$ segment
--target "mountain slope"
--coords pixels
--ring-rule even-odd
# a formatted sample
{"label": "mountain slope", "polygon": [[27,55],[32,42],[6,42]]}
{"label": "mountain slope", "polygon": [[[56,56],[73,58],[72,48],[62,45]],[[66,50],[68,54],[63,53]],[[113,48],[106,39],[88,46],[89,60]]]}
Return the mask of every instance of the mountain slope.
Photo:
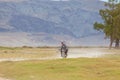
{"label": "mountain slope", "polygon": [[[29,37],[29,42],[33,43],[33,45],[37,43],[42,43],[38,45],[44,44],[47,45],[51,44],[50,45],[59,43],[61,41],[66,41],[72,44],[79,44],[79,42],[80,38],[85,37],[93,36],[99,33],[93,29],[93,23],[96,21],[102,22],[98,12],[100,10],[98,9],[104,8],[103,6],[103,2],[95,0],[78,0],[60,1],[42,0],[18,0],[17,2],[14,0],[1,0],[0,3],[0,33],[11,33],[13,34],[17,32],[18,33],[25,33],[26,35],[27,36],[23,38]],[[24,44],[24,40],[22,45],[27,45],[25,44]],[[22,37],[20,36],[16,36],[16,38],[18,37]]]}

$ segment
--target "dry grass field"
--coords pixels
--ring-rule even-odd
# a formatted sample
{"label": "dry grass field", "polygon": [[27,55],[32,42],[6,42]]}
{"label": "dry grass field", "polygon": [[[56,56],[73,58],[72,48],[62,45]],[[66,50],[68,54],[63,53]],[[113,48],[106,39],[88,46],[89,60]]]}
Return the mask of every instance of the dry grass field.
{"label": "dry grass field", "polygon": [[[68,55],[71,55],[75,53],[75,51],[82,54],[86,54],[90,53],[91,55],[100,53],[104,53],[104,56],[96,57],[94,59],[94,56],[90,58],[86,57],[81,57],[79,58],[74,56],[74,58],[71,58],[73,56],[69,56],[71,57],[66,59],[62,59],[55,57],[59,55],[58,48],[2,48],[4,47],[0,48],[0,59],[9,58],[29,58],[32,60],[20,61],[1,61],[0,64],[0,80],[120,80],[120,50],[112,49],[110,50],[106,48],[84,48],[72,49],[68,52],[71,53]],[[44,59],[39,60],[35,60],[35,58],[46,58],[43,60]],[[82,55],[78,55],[76,56],[80,56]],[[79,51],[76,51],[77,50]],[[86,53],[87,52],[89,53]],[[48,59],[49,58],[51,59]]]}
{"label": "dry grass field", "polygon": [[57,55],[58,51],[58,49],[56,48],[6,48],[2,47],[1,49],[0,47],[0,59],[11,58],[27,58],[31,59],[38,58],[47,58],[47,57],[51,58]]}

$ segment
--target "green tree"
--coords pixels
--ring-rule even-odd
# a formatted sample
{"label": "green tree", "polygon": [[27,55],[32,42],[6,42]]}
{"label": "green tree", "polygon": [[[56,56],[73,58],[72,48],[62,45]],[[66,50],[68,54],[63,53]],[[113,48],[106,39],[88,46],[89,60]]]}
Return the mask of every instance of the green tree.
{"label": "green tree", "polygon": [[116,4],[116,9],[114,11],[115,16],[114,17],[114,23],[113,23],[115,27],[115,33],[116,31],[115,38],[116,38],[115,45],[116,48],[119,48],[120,36],[120,4]]}
{"label": "green tree", "polygon": [[111,48],[114,41],[115,43],[115,47],[118,48],[119,47],[120,35],[120,4],[117,2],[120,0],[109,0],[109,2],[107,3],[105,3],[106,9],[101,9],[99,12],[99,13],[102,18],[104,22],[102,23],[95,22],[94,25],[94,29],[99,30],[97,31],[101,31],[105,33],[106,38],[110,38],[110,46],[109,47]]}

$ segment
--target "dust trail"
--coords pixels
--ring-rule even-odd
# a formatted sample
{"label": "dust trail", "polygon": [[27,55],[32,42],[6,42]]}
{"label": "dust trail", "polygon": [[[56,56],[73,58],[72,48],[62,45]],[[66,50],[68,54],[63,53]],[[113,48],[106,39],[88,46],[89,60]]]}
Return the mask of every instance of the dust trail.
{"label": "dust trail", "polygon": [[[67,58],[78,58],[82,57],[91,58],[95,58],[104,56],[106,54],[111,54],[109,52],[105,52],[103,47],[103,49],[97,48],[99,49],[95,48],[79,48],[81,49],[77,48],[79,49],[69,49],[68,56]],[[58,55],[50,57],[48,56],[49,57],[39,58],[6,58],[0,59],[0,62],[7,61],[21,61],[34,60],[46,60],[57,59],[61,59],[61,56],[59,51],[58,53],[55,53]]]}
{"label": "dust trail", "polygon": [[69,51],[69,55],[68,58],[77,58],[82,57],[93,58],[100,57],[106,54],[109,54],[100,49],[94,48],[96,49],[92,48],[94,49],[90,48],[92,49],[72,49]]}

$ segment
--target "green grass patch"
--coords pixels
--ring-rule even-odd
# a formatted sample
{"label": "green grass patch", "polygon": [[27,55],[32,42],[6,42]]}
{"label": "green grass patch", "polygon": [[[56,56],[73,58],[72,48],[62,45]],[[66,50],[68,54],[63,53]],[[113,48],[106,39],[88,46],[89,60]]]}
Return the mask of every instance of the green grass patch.
{"label": "green grass patch", "polygon": [[15,80],[120,80],[120,59],[114,59],[106,58],[108,59],[102,58],[91,58],[93,59],[85,58],[80,58],[78,59],[64,59],[50,60],[32,61],[14,62],[0,62],[0,73],[1,77],[9,78]]}

